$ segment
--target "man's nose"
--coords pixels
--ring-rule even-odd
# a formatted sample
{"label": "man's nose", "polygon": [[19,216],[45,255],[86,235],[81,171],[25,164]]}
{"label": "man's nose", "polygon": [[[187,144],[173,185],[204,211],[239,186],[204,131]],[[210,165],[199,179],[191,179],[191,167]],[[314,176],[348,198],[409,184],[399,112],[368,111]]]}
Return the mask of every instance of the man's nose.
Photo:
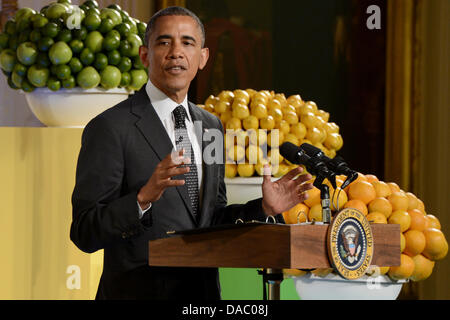
{"label": "man's nose", "polygon": [[169,58],[174,59],[182,58],[183,56],[183,48],[181,44],[182,43],[174,42],[171,47],[171,49],[169,53]]}

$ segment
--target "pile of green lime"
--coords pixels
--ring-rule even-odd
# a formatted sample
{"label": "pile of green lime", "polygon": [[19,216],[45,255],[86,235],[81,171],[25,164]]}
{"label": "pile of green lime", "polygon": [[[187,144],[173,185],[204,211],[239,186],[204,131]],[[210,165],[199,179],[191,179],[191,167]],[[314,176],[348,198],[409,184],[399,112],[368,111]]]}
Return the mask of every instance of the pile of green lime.
{"label": "pile of green lime", "polygon": [[38,12],[30,8],[22,8],[6,23],[3,31],[0,35],[0,68],[7,77],[9,86],[14,89],[21,89],[26,92],[31,92],[37,88],[47,87],[53,91],[78,87],[89,89],[100,86],[107,90],[120,87],[129,90],[139,90],[148,80],[147,70],[139,58],[139,47],[143,44],[146,30],[146,24],[130,16],[116,4],[100,9],[96,1],[89,0],[78,6],[71,4],[71,0],[59,0],[44,7]]}

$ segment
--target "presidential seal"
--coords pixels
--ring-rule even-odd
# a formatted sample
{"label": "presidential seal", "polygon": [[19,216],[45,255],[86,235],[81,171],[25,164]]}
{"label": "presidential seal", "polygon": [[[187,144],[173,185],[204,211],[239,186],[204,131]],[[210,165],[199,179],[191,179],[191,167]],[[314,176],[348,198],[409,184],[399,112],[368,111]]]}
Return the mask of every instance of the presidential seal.
{"label": "presidential seal", "polygon": [[373,252],[373,240],[372,231],[369,222],[361,212],[352,208],[346,208],[338,213],[333,219],[328,231],[327,243],[328,247],[328,252],[330,263],[339,275],[346,279],[357,279],[364,275],[371,263]]}

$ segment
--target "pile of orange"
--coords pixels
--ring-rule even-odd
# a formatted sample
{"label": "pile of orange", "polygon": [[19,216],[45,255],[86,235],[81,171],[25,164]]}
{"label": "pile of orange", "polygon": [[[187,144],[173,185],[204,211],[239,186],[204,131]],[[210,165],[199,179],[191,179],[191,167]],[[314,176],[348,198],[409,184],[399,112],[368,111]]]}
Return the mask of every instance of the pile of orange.
{"label": "pile of orange", "polygon": [[[399,266],[381,268],[381,274],[387,274],[392,280],[408,279],[415,281],[421,281],[426,279],[431,275],[436,261],[443,259],[448,254],[448,243],[441,229],[441,225],[437,217],[427,213],[423,202],[412,193],[401,190],[397,184],[392,182],[388,183],[381,181],[374,175],[364,175],[359,173],[358,178],[343,190],[338,187],[345,181],[345,176],[339,176],[337,180],[338,189],[334,190],[330,185],[330,199],[332,199],[332,213],[345,208],[355,208],[364,214],[370,223],[399,224],[401,232],[401,262]],[[307,221],[322,221],[322,211],[320,199],[320,192],[316,187],[308,191],[309,196],[306,201],[283,213],[284,218],[287,224],[301,223]],[[372,268],[366,273],[369,275],[376,274]]]}
{"label": "pile of orange", "polygon": [[334,158],[337,151],[343,147],[343,140],[339,132],[339,126],[335,123],[329,122],[330,114],[319,108],[314,101],[304,101],[298,94],[287,97],[285,94],[267,90],[238,89],[233,91],[224,90],[217,95],[210,95],[201,107],[218,117],[221,121],[226,134],[224,144],[226,159],[225,177],[230,178],[239,177],[249,177],[263,174],[263,167],[266,163],[272,166],[272,176],[280,177],[298,166],[289,162],[280,155],[279,146],[285,142],[290,142],[298,146],[304,143],[308,143],[320,149],[330,158]]}

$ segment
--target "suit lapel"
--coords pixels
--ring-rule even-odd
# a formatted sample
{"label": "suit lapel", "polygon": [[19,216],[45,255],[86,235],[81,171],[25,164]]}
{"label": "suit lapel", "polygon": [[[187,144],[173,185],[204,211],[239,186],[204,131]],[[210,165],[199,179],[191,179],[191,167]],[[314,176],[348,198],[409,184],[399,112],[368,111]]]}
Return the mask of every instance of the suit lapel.
{"label": "suit lapel", "polygon": [[[131,112],[140,118],[136,123],[136,127],[138,128],[160,160],[163,160],[173,149],[173,145],[168,135],[166,130],[158,116],[154,108],[151,104],[144,86],[136,95],[132,103],[132,108]],[[176,187],[177,190],[185,205],[194,221],[196,220],[194,216],[186,185]]]}

